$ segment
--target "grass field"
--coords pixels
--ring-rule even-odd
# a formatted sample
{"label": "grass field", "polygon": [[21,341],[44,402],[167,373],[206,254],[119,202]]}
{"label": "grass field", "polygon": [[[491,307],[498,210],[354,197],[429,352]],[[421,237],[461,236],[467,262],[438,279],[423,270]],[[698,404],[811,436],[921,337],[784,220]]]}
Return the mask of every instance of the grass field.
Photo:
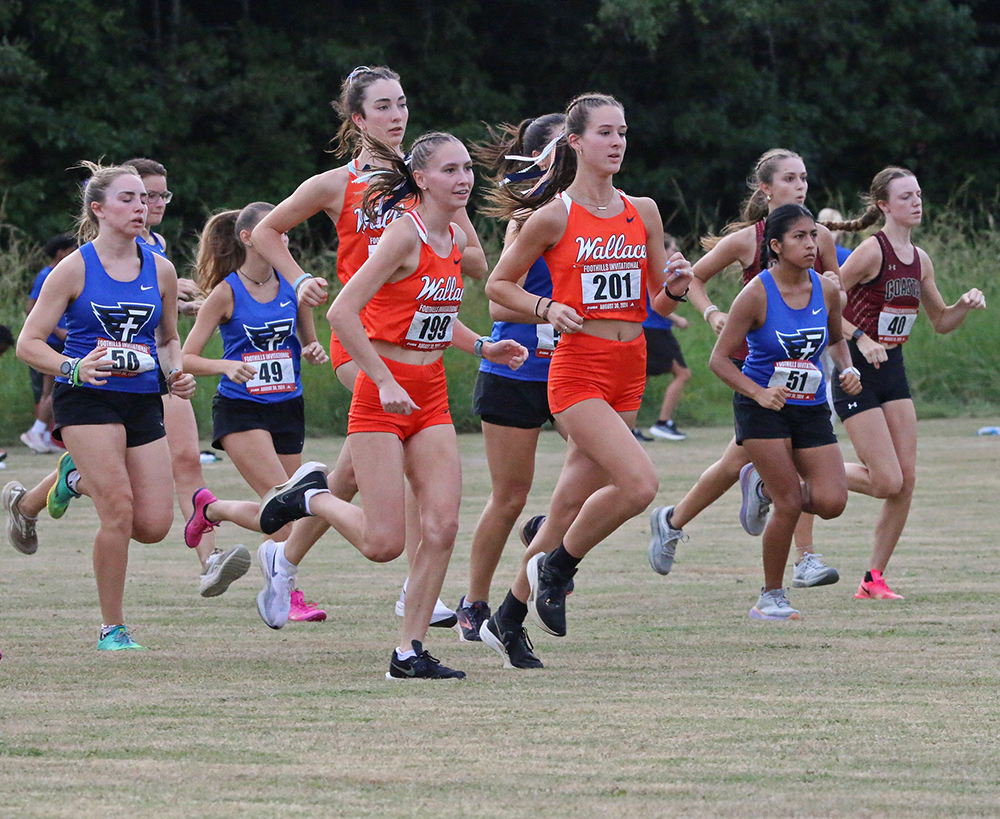
{"label": "grass field", "polygon": [[[469,673],[462,683],[389,683],[383,677],[397,636],[393,605],[406,568],[369,564],[335,536],[322,541],[300,571],[300,586],[329,612],[327,622],[267,630],[255,611],[257,568],[222,597],[207,601],[196,595],[197,560],[181,544],[181,520],[163,545],[132,547],[125,613],[146,653],[100,654],[94,650],[99,620],[89,552],[96,519],[89,501],[77,502],[62,521],[40,521],[41,549],[31,558],[3,546],[0,579],[0,816],[21,817],[261,817],[445,816],[934,817],[996,816],[1000,809],[1000,676],[998,627],[1000,439],[975,437],[975,429],[996,419],[922,421],[916,497],[910,522],[887,577],[904,602],[858,601],[852,597],[866,565],[878,502],[853,495],[842,519],[817,525],[817,548],[843,575],[838,585],[790,592],[802,622],[753,624],[746,617],[761,583],[760,544],[739,529],[737,490],[691,524],[671,576],[660,578],[646,565],[647,517],[634,518],[584,562],[568,607],[569,636],[557,640],[530,628],[544,671],[503,670],[498,656],[479,644],[460,643],[453,631],[433,630],[426,643],[434,656]],[[672,503],[722,450],[731,430],[698,428],[687,442],[646,444],[662,478],[658,503]],[[463,592],[471,535],[488,490],[481,436],[460,438],[466,476],[461,531],[443,597],[453,605]],[[561,463],[561,439],[543,434],[531,511],[543,511]],[[14,450],[0,480],[36,481],[55,459]],[[228,460],[205,470],[219,495],[248,497]],[[514,536],[499,570],[493,602],[501,600],[522,549]],[[306,454],[333,462],[340,440],[309,439]],[[232,527],[220,529],[220,545],[238,543],[241,535]]]}

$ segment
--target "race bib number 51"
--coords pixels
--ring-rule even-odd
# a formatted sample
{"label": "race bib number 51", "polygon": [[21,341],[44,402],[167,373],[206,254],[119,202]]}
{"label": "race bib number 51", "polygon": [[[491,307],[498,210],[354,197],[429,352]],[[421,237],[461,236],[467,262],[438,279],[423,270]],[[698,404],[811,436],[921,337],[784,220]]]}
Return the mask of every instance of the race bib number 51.
{"label": "race bib number 51", "polygon": [[256,375],[244,384],[251,395],[260,395],[294,391],[296,387],[293,361],[291,352],[287,350],[249,353],[243,355],[243,361],[254,366],[257,370]]}
{"label": "race bib number 51", "polygon": [[769,381],[768,387],[784,386],[791,392],[787,399],[798,400],[813,400],[821,384],[823,376],[821,370],[809,361],[797,360],[784,360],[775,363],[775,369]]}

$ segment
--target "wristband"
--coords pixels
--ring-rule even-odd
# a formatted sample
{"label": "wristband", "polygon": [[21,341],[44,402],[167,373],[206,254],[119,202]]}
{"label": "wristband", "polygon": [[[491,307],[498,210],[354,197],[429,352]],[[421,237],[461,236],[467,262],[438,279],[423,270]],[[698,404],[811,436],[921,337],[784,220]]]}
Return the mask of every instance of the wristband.
{"label": "wristband", "polygon": [[860,371],[856,367],[852,366],[840,372],[842,376],[848,373],[852,373],[856,375],[860,381],[861,376]]}
{"label": "wristband", "polygon": [[480,336],[474,343],[473,350],[473,354],[478,357],[482,358],[483,354],[482,349],[484,344],[492,341],[492,338],[488,336]]}
{"label": "wristband", "polygon": [[81,382],[79,377],[80,359],[74,359],[72,371],[69,380],[72,387],[80,386]]}
{"label": "wristband", "polygon": [[554,302],[554,300],[550,298],[548,303],[542,313],[540,317],[543,321],[543,322],[547,322],[548,318],[548,314],[550,309]]}
{"label": "wristband", "polygon": [[706,308],[703,314],[703,319],[707,322],[709,316],[715,312],[720,312],[720,308],[713,304]]}
{"label": "wristband", "polygon": [[314,278],[311,274],[302,274],[293,284],[293,289],[297,296],[301,284],[305,281]]}
{"label": "wristband", "polygon": [[539,317],[538,310],[538,308],[541,302],[545,297],[543,296],[539,296],[534,309],[533,312],[536,317]]}
{"label": "wristband", "polygon": [[851,339],[855,341],[855,342],[859,340],[862,335],[864,335],[864,331],[859,327],[852,332]]}
{"label": "wristband", "polygon": [[663,289],[666,295],[671,299],[678,303],[687,301],[684,297],[688,292],[688,287],[680,296],[676,296],[668,290],[666,283],[664,284]]}

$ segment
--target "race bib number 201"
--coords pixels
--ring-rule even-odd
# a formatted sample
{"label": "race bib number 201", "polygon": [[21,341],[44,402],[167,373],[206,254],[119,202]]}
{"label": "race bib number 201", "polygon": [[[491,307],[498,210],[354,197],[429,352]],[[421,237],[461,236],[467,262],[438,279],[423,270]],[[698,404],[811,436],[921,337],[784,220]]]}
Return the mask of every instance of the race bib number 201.
{"label": "race bib number 201", "polygon": [[642,278],[640,268],[628,268],[619,270],[607,270],[591,271],[585,269],[581,276],[582,299],[584,306],[623,305],[642,298],[641,288]]}

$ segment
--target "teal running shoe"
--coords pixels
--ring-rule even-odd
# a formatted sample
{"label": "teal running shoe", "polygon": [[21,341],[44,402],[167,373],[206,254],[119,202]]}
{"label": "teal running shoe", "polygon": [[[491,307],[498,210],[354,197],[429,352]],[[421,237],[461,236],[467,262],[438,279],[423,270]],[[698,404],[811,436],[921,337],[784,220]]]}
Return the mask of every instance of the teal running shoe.
{"label": "teal running shoe", "polygon": [[75,464],[69,452],[65,452],[59,459],[57,469],[57,477],[55,482],[48,492],[46,502],[47,509],[51,517],[55,519],[61,518],[65,513],[71,500],[80,497],[80,494],[74,491],[69,487],[68,480],[69,475],[76,470]]}
{"label": "teal running shoe", "polygon": [[102,635],[99,639],[97,647],[98,650],[147,650],[146,648],[136,643],[132,638],[125,625],[114,625],[107,633]]}

